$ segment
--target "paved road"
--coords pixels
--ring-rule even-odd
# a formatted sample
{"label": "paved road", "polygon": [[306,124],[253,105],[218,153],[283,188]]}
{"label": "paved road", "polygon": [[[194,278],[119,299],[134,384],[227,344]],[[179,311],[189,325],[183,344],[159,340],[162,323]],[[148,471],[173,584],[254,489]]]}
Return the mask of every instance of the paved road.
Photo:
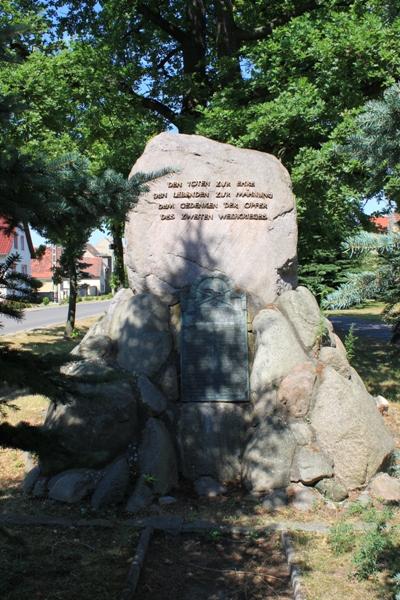
{"label": "paved road", "polygon": [[333,323],[335,330],[342,339],[348,332],[352,324],[354,323],[354,334],[360,338],[366,338],[378,340],[384,342],[389,342],[391,337],[391,327],[383,322],[378,316],[375,318],[370,317],[366,318],[361,316],[346,315],[344,316],[330,316],[329,320]]}
{"label": "paved road", "polygon": [[[25,315],[23,321],[15,321],[6,317],[1,316],[1,322],[2,326],[0,330],[0,335],[6,335],[39,328],[45,328],[50,326],[64,323],[66,320],[68,308],[66,304],[61,306],[35,309],[25,311]],[[77,319],[83,319],[100,314],[105,312],[110,303],[110,299],[105,301],[82,302],[77,304]]]}

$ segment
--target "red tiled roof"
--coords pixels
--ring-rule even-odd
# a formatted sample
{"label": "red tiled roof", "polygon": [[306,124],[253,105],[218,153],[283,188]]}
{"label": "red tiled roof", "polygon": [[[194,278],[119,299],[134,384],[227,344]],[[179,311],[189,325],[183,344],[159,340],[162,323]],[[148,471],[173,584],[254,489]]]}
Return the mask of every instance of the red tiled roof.
{"label": "red tiled roof", "polygon": [[12,250],[14,239],[13,235],[5,235],[4,229],[7,225],[7,223],[3,217],[0,217],[0,255],[4,255],[7,256],[10,252]]}
{"label": "red tiled roof", "polygon": [[372,217],[371,220],[377,227],[379,229],[383,230],[387,230],[389,226],[390,221],[393,220],[393,223],[397,223],[400,219],[400,215],[398,214],[394,214],[392,215],[382,216],[376,217]]}
{"label": "red tiled roof", "polygon": [[89,276],[83,278],[96,279],[100,278],[103,266],[103,261],[101,257],[94,257],[90,258],[85,256],[82,261],[86,266],[83,267],[83,272]]}
{"label": "red tiled roof", "polygon": [[[51,280],[53,276],[52,265],[53,267],[52,258],[52,247],[47,247],[42,257],[38,259],[31,259],[31,268],[32,276],[38,279],[43,280]],[[56,261],[60,258],[62,250],[59,246],[56,249]]]}

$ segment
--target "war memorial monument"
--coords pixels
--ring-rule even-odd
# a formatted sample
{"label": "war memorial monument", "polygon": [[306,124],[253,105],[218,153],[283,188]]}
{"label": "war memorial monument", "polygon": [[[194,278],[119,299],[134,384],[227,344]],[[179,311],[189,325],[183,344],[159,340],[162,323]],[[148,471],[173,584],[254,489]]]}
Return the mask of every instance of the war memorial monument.
{"label": "war memorial monument", "polygon": [[[72,503],[90,495],[94,508],[125,501],[128,512],[136,512],[189,479],[197,490],[221,491],[226,483],[240,484],[256,495],[295,486],[311,488],[336,501],[343,500],[351,490],[362,490],[386,464],[394,446],[373,398],[347,360],[345,348],[309,290],[297,285],[297,226],[295,205],[288,173],[277,158],[261,152],[221,144],[199,136],[163,133],[151,140],[131,173],[171,169],[170,173],[153,181],[130,215],[126,225],[126,261],[130,288],[118,291],[106,315],[96,323],[73,352],[70,363],[62,370],[71,383],[66,403],[50,405],[45,426],[58,434],[68,452],[48,458],[26,484],[32,493],[46,481],[49,498]],[[132,481],[132,463],[136,474]]]}

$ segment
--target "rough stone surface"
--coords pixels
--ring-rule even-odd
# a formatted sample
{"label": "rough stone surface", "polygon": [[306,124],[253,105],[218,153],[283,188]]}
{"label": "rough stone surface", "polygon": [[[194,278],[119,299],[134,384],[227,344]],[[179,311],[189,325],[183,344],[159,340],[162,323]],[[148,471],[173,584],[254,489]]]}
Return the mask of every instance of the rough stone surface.
{"label": "rough stone surface", "polygon": [[179,387],[177,369],[175,364],[169,364],[162,373],[159,380],[158,384],[162,391],[165,395],[168,400],[173,401],[178,400],[179,396]]}
{"label": "rough stone surface", "polygon": [[95,488],[101,474],[97,471],[86,469],[71,469],[51,478],[48,484],[49,491],[48,496],[52,499],[67,503],[74,503],[78,502],[91,493]]}
{"label": "rough stone surface", "polygon": [[309,425],[305,422],[301,420],[296,421],[289,421],[289,427],[296,441],[299,446],[304,446],[310,444],[313,440],[313,433]]}
{"label": "rough stone surface", "polygon": [[[172,168],[175,172],[150,184],[150,191],[142,197],[129,215],[125,233],[127,244],[127,263],[130,286],[138,292],[151,292],[169,301],[176,297],[178,290],[191,284],[200,275],[222,272],[233,280],[234,285],[260,299],[260,305],[273,301],[280,292],[296,284],[296,258],[297,226],[294,202],[289,176],[280,162],[273,156],[216,142],[200,136],[164,133],[152,139],[147,145],[144,153],[134,166],[131,173],[154,171],[163,167]],[[196,210],[180,207],[188,203],[202,202],[217,203],[219,208]],[[240,203],[238,209],[228,209],[223,206],[224,199],[216,197],[218,192],[230,193],[230,200]],[[219,219],[231,214],[258,214],[265,219]],[[181,216],[185,214],[192,216],[198,213],[215,217],[210,219],[187,220]],[[265,204],[267,208],[243,208],[246,202]],[[207,192],[210,197],[188,197],[188,194]],[[217,187],[217,181],[230,183],[230,189]],[[273,194],[273,198],[251,197],[251,194]],[[160,210],[159,205],[174,204],[174,209]],[[203,187],[195,182],[211,182]],[[174,198],[174,192],[187,195]],[[157,198],[158,194],[168,194],[163,199]],[[250,185],[237,186],[239,181]],[[236,193],[249,195],[238,198]],[[176,182],[183,187],[172,187]]]}
{"label": "rough stone surface", "polygon": [[96,333],[96,329],[89,331],[81,342],[70,354],[76,355],[78,354],[88,360],[111,360],[114,356],[116,347],[110,337],[106,335]]}
{"label": "rough stone surface", "polygon": [[319,359],[324,365],[333,367],[339,374],[348,379],[350,379],[352,374],[350,365],[346,357],[340,349],[331,347],[322,347],[319,354]]}
{"label": "rough stone surface", "polygon": [[296,451],[291,472],[291,480],[296,482],[300,481],[305,484],[311,485],[322,479],[332,477],[333,475],[333,462],[317,449],[311,446],[302,446]]}
{"label": "rough stone surface", "polygon": [[316,489],[323,495],[327,498],[335,502],[340,502],[347,498],[348,494],[347,489],[341,483],[334,479],[323,479],[316,484]]}
{"label": "rough stone surface", "polygon": [[244,448],[249,422],[249,409],[248,404],[214,403],[185,403],[181,405],[178,426],[179,430],[178,437],[181,460],[181,467],[184,476],[193,481],[203,476],[210,476],[221,482],[239,480],[241,473],[241,458]]}
{"label": "rough stone surface", "polygon": [[400,479],[392,477],[386,473],[379,473],[374,477],[369,486],[369,492],[372,497],[387,502],[400,503]]}
{"label": "rough stone surface", "polygon": [[39,480],[41,474],[41,470],[39,466],[34,466],[30,471],[26,473],[22,485],[22,489],[25,494],[31,494],[37,481]]}
{"label": "rough stone surface", "polygon": [[305,287],[299,286],[296,290],[292,290],[282,294],[278,300],[277,305],[291,323],[306,350],[311,350],[320,334],[322,336],[321,327],[322,318],[317,301],[311,292]]}
{"label": "rough stone surface", "polygon": [[166,361],[172,349],[172,339],[168,325],[168,308],[155,297],[148,294],[140,294],[124,301],[121,306],[116,307],[111,326],[111,336],[118,341],[117,363],[124,369],[132,373],[150,376],[154,375]]}
{"label": "rough stone surface", "polygon": [[127,503],[126,507],[126,511],[130,513],[136,513],[144,509],[151,504],[154,498],[154,494],[152,489],[147,485],[142,475],[136,483],[134,490]]}
{"label": "rough stone surface", "polygon": [[85,381],[92,380],[105,380],[117,375],[116,371],[104,362],[100,360],[82,360],[80,361],[75,361],[67,363],[60,368],[60,373],[69,377]]}
{"label": "rough stone surface", "polygon": [[210,497],[208,498],[216,497],[225,493],[226,493],[226,488],[221,484],[210,476],[205,476],[200,478],[194,482],[194,487],[198,496]]}
{"label": "rough stone surface", "polygon": [[154,493],[164,495],[177,485],[178,479],[177,465],[175,451],[170,435],[164,423],[160,420],[153,417],[147,421],[143,434],[143,438],[139,447],[138,460],[140,472],[142,476],[151,478],[151,486]]}
{"label": "rough stone surface", "polygon": [[292,484],[288,489],[288,493],[290,497],[291,501],[291,506],[296,510],[304,512],[309,512],[314,509],[315,505],[319,498],[318,492],[313,488],[307,487],[300,483],[296,484]]}
{"label": "rough stone surface", "polygon": [[159,505],[161,506],[165,506],[174,504],[178,501],[177,500],[175,497],[171,496],[161,496],[158,500]]}
{"label": "rough stone surface", "polygon": [[159,415],[165,411],[167,407],[167,402],[164,396],[156,386],[145,376],[140,376],[137,381],[141,402],[143,406],[151,415],[155,416]]}
{"label": "rough stone surface", "polygon": [[137,426],[137,415],[136,402],[132,388],[128,382],[119,381],[114,383],[91,384],[81,383],[77,385],[77,393],[68,397],[65,403],[50,404],[45,421],[45,428],[59,436],[60,443],[70,451],[68,455],[50,454],[41,460],[41,465],[45,473],[52,473],[61,471],[72,466],[87,467],[93,467],[102,466],[113,460],[117,455],[124,451],[128,444],[136,438]]}
{"label": "rough stone surface", "polygon": [[258,313],[253,322],[253,329],[256,333],[255,354],[250,380],[250,386],[253,397],[258,398],[273,385],[273,383],[289,374],[294,367],[307,361],[307,357],[288,322],[279,311],[272,309],[265,309]]}
{"label": "rough stone surface", "polygon": [[245,450],[243,458],[243,479],[246,487],[254,492],[259,492],[286,487],[290,481],[290,472],[296,445],[295,439],[290,430],[278,417],[270,417],[257,426]]}
{"label": "rough stone surface", "polygon": [[129,466],[126,457],[122,456],[116,460],[105,469],[103,475],[96,488],[91,500],[91,504],[94,509],[102,508],[111,504],[116,504],[121,502],[124,498],[129,482]]}
{"label": "rough stone surface", "polygon": [[323,452],[334,461],[336,478],[348,489],[353,489],[363,485],[373,476],[392,451],[394,446],[393,440],[386,429],[383,420],[376,407],[374,399],[363,391],[358,385],[344,378],[331,367],[326,367],[322,373],[321,382],[317,395],[311,418],[311,423],[316,433],[317,441]]}
{"label": "rough stone surface", "polygon": [[389,403],[387,399],[381,395],[379,395],[375,397],[375,399],[376,405],[379,411],[382,415],[388,412],[389,408]]}
{"label": "rough stone surface", "polygon": [[314,385],[316,378],[316,371],[314,365],[310,362],[296,366],[281,382],[278,392],[278,403],[285,408],[289,417],[299,418],[306,416],[310,406]]}

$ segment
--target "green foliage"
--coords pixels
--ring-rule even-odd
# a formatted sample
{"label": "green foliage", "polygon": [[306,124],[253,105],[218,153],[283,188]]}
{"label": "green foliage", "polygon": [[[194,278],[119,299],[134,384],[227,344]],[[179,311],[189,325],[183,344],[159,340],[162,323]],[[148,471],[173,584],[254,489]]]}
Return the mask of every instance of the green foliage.
{"label": "green foliage", "polygon": [[349,552],[354,548],[355,542],[355,535],[353,525],[340,521],[335,525],[330,528],[328,540],[334,554],[338,555],[343,554]]}
{"label": "green foliage", "polygon": [[344,344],[349,362],[355,357],[357,349],[358,338],[354,332],[355,325],[352,323],[347,334],[344,339]]}
{"label": "green foliage", "polygon": [[383,554],[389,550],[392,546],[392,542],[384,524],[374,526],[372,530],[366,533],[363,538],[360,546],[355,554],[353,559],[356,569],[355,574],[358,579],[365,579],[375,572],[379,569],[379,562],[382,558]]}
{"label": "green foliage", "polygon": [[0,265],[0,295],[1,299],[0,306],[0,314],[18,320],[22,318],[24,305],[36,300],[36,293],[42,284],[37,280],[26,274],[22,273],[16,271],[16,266],[20,259],[18,253],[11,253]]}
{"label": "green foliage", "polygon": [[49,305],[50,301],[51,300],[47,297],[43,297],[42,302],[43,305],[45,306]]}

